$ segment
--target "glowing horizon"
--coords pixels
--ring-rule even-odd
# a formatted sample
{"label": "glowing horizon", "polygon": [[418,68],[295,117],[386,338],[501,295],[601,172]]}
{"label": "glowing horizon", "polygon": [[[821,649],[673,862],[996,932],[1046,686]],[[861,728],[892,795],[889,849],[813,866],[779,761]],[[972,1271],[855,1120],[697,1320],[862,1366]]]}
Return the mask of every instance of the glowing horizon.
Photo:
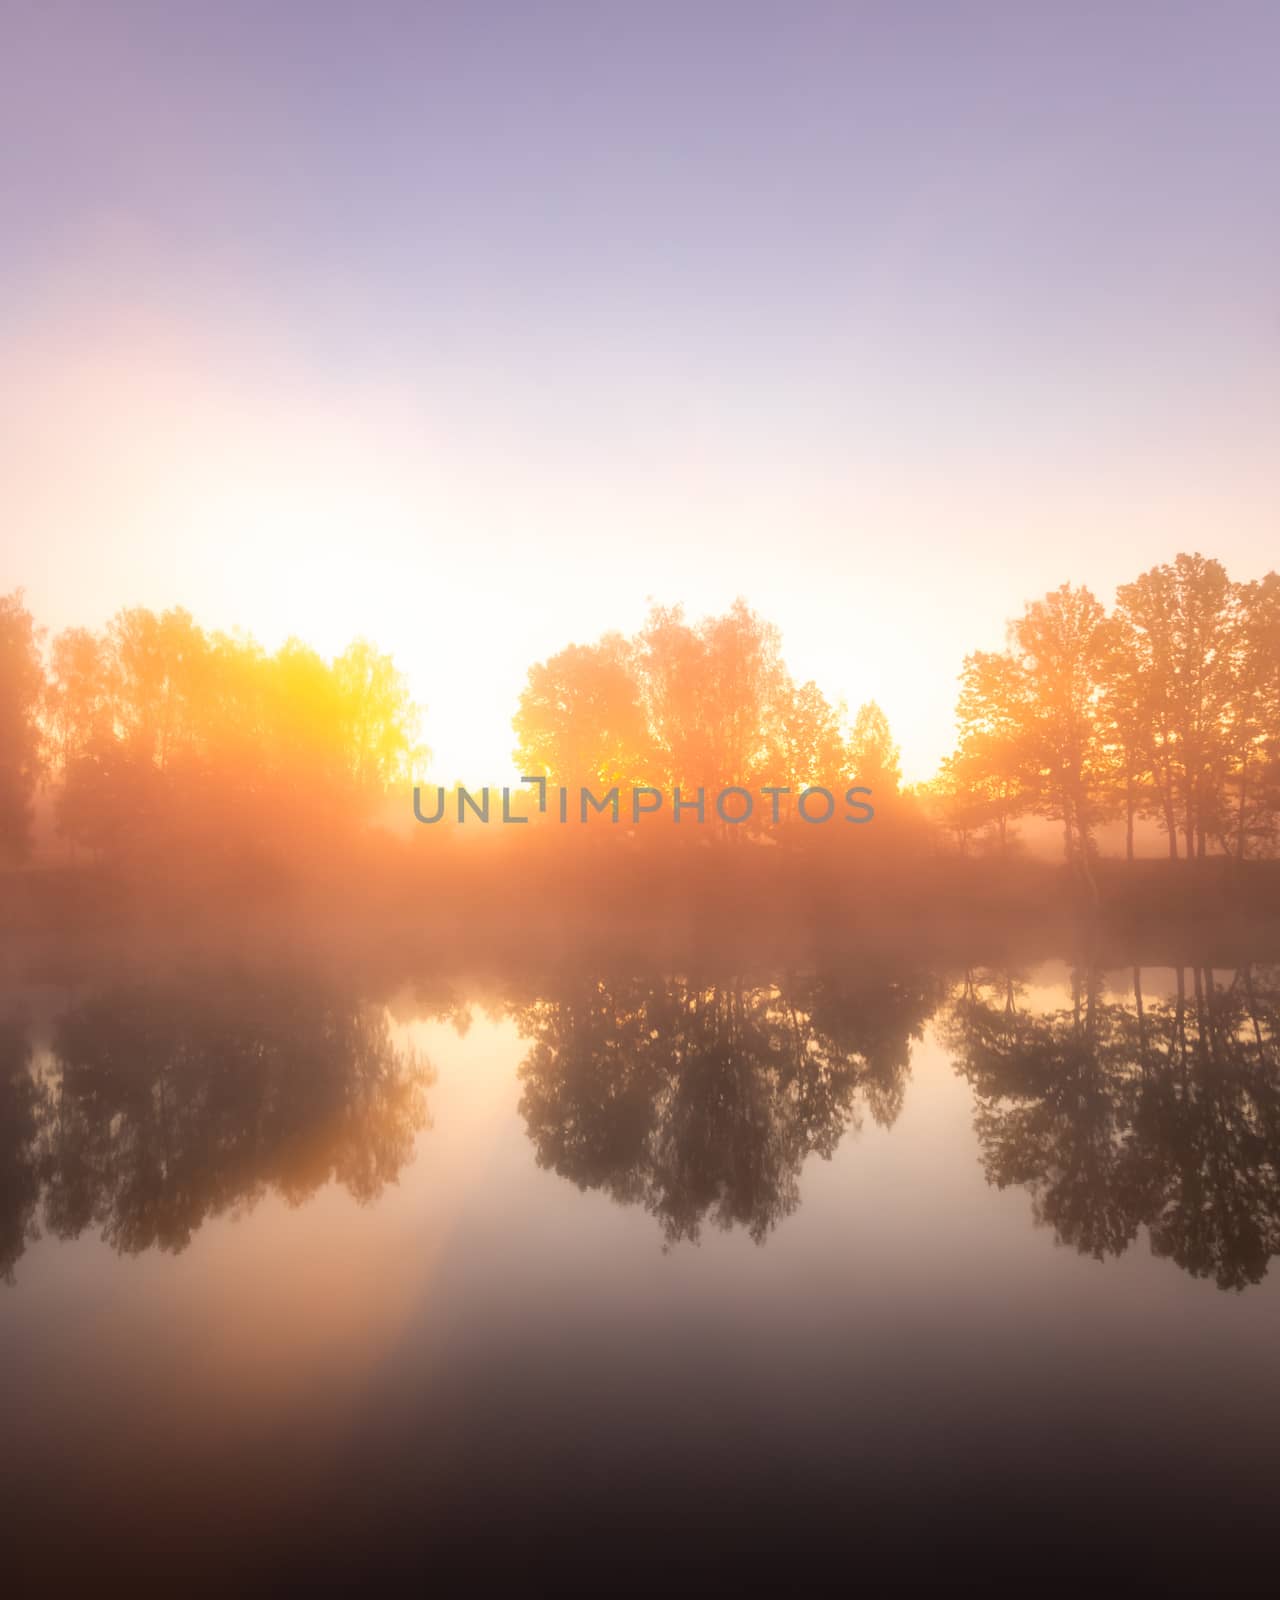
{"label": "glowing horizon", "polygon": [[[9,533],[0,591],[22,585],[43,624],[98,626],[123,605],[184,606],[206,627],[249,629],[269,648],[295,634],[330,656],[359,634],[394,655],[424,707],[434,775],[483,782],[511,773],[511,718],[528,668],[569,644],[637,628],[650,600],[720,613],[739,595],[781,629],[789,668],[853,709],[872,698],[887,711],[909,781],[929,777],[950,745],[957,676],[967,651],[997,647],[1025,602],[1069,579],[1109,602],[1116,586],[1181,549],[1213,553],[1240,579],[1270,565],[1280,494],[1273,463],[1280,374],[1274,361],[1276,213],[1256,201],[1268,185],[1266,50],[1196,19],[1165,20],[1157,44],[1168,71],[1133,71],[1157,45],[1136,19],[1116,19],[1103,50],[1084,25],[1010,15],[1002,58],[941,15],[912,27],[886,15],[822,14],[803,31],[761,14],[720,29],[712,5],[690,20],[679,60],[647,29],[588,39],[558,16],[539,27],[514,14],[500,42],[464,17],[387,44],[339,8],[313,7],[307,19],[343,72],[341,135],[288,33],[269,18],[142,20],[88,11],[74,33],[23,15],[12,104],[31,160],[15,175],[23,228],[0,314],[0,453]],[[270,68],[271,96],[236,76],[241,47]],[[55,118],[69,96],[83,112],[72,128]],[[476,77],[493,120],[475,124]]]}

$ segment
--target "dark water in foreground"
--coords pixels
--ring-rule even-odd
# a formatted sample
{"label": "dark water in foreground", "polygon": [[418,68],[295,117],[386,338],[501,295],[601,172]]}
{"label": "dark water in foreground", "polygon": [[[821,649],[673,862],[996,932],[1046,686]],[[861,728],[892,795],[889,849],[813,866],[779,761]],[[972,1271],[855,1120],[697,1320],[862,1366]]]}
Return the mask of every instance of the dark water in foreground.
{"label": "dark water in foreground", "polygon": [[28,1581],[79,1570],[244,1578],[494,1565],[603,1589],[746,1565],[798,1576],[819,1556],[902,1577],[965,1560],[981,1573],[1244,1572],[1268,1548],[1280,1454],[1280,966],[926,970],[888,961],[849,972],[677,977],[565,972],[533,981],[418,982],[388,995],[353,979],[258,964],[9,990],[0,1013],[0,1342],[6,1566]]}

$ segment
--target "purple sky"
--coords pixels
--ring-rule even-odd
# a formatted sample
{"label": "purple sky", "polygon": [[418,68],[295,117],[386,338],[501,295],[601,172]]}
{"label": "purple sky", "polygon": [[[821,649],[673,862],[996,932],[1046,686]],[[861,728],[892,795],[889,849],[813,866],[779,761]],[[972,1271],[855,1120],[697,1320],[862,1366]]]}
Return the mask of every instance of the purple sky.
{"label": "purple sky", "polygon": [[362,630],[396,651],[426,702],[445,774],[498,775],[524,666],[570,640],[638,624],[648,595],[706,610],[741,594],[782,624],[792,664],[851,702],[876,694],[899,729],[910,774],[923,777],[943,751],[963,651],[996,644],[1021,601],[1067,578],[1111,589],[1179,548],[1204,548],[1247,577],[1275,561],[1280,490],[1280,6],[1273,4],[319,4],[0,3],[0,481],[7,485],[0,590],[20,584],[47,623],[99,622],[122,603],[185,604],[212,625],[248,624],[270,644],[292,630],[330,649]]}

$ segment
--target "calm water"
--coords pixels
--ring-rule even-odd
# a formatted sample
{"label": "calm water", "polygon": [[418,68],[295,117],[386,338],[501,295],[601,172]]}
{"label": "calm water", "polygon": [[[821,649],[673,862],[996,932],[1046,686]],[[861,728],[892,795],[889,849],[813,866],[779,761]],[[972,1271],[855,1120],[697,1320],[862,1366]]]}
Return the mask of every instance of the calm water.
{"label": "calm water", "polygon": [[901,1575],[957,1559],[1033,1574],[1208,1564],[1220,1578],[1242,1569],[1272,1525],[1280,1443],[1280,1171],[1280,966],[1090,969],[1086,964],[934,971],[888,961],[830,973],[635,976],[576,971],[522,980],[378,982],[262,962],[10,986],[0,1006],[0,1367],[7,1564],[29,1579],[87,1567],[241,1576],[500,1563],[608,1588],[630,1576],[771,1561],[796,1574],[818,1553]]}

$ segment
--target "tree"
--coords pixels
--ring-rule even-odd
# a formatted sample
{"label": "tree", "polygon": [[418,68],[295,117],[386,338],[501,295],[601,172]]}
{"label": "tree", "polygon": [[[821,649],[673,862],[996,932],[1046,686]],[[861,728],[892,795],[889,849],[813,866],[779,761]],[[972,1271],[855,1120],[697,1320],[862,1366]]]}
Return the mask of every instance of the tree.
{"label": "tree", "polygon": [[1239,588],[1239,662],[1231,739],[1233,758],[1234,805],[1224,819],[1226,826],[1220,839],[1225,850],[1233,850],[1237,860],[1245,860],[1251,842],[1265,849],[1273,844],[1280,810],[1280,575],[1272,572],[1262,579]]}
{"label": "tree", "polygon": [[1173,564],[1154,568],[1118,590],[1116,612],[1122,648],[1129,658],[1134,682],[1127,693],[1140,708],[1145,725],[1148,754],[1173,857],[1177,856],[1177,831],[1182,826],[1186,858],[1205,855],[1207,838],[1221,825],[1225,787],[1232,760],[1230,733],[1242,642],[1239,595],[1220,563],[1197,554],[1179,554]]}
{"label": "tree", "polygon": [[1010,823],[1027,806],[1035,785],[1030,760],[1028,731],[1033,684],[1011,652],[976,651],[964,659],[957,710],[957,748],[949,770],[950,794],[967,797],[959,813],[952,806],[953,816],[965,815],[966,827],[994,827],[1000,851],[1004,855],[1010,843]]}
{"label": "tree", "polygon": [[821,785],[835,791],[854,778],[855,774],[842,726],[845,707],[831,705],[813,680],[793,688],[789,703],[783,711],[779,770],[793,783]]}
{"label": "tree", "polygon": [[1091,834],[1102,754],[1098,713],[1106,639],[1104,608],[1087,588],[1064,585],[1029,606],[1010,631],[1018,665],[1035,692],[1028,702],[1023,738],[1036,785],[1035,803],[1044,814],[1063,821],[1065,856],[1097,896],[1091,868]]}
{"label": "tree", "polygon": [[797,710],[792,681],[782,660],[780,633],[738,599],[726,614],[688,625],[680,608],[654,607],[637,641],[643,697],[668,784],[688,791],[700,786],[736,785],[749,788],[779,780],[786,759],[788,722]]}
{"label": "tree", "polygon": [[422,715],[412,699],[406,678],[396,669],[393,659],[362,639],[354,641],[333,663],[333,675],[340,702],[339,725],[351,773],[359,788],[376,793],[383,792],[392,781],[411,778],[413,766],[425,764],[429,752],[417,739]]}
{"label": "tree", "polygon": [[971,838],[986,825],[988,816],[984,797],[957,755],[944,757],[934,778],[921,788],[924,797],[931,806],[936,819],[953,837],[960,856],[968,855]]}
{"label": "tree", "polygon": [[22,590],[0,598],[0,862],[25,860],[31,849],[32,800],[43,769],[40,712],[45,689],[38,634],[31,615],[24,606]]}
{"label": "tree", "polygon": [[519,744],[514,756],[522,773],[546,777],[550,783],[567,787],[589,782],[607,785],[648,781],[653,768],[654,753],[638,675],[634,649],[620,634],[605,635],[595,646],[572,645],[530,670],[513,724]]}
{"label": "tree", "polygon": [[958,747],[948,766],[946,785],[954,813],[957,798],[964,795],[964,830],[979,819],[995,822],[1002,851],[1008,845],[1008,820],[1023,811],[1034,810],[1063,822],[1065,857],[1097,898],[1091,863],[1091,829],[1096,817],[1106,750],[1099,735],[1099,710],[1108,637],[1103,607],[1087,589],[1065,585],[1026,607],[1024,615],[1010,626],[1010,645],[1003,653],[975,652],[965,660],[957,709]]}
{"label": "tree", "polygon": [[44,714],[52,772],[62,778],[70,765],[88,750],[91,744],[110,732],[111,695],[103,642],[87,628],[71,628],[57,635],[52,642],[44,705]]}
{"label": "tree", "polygon": [[123,610],[108,625],[106,639],[108,678],[115,725],[127,746],[163,772],[176,755],[189,752],[200,743],[202,717],[210,704],[210,642],[188,612],[178,607],[158,615],[142,607]]}
{"label": "tree", "polygon": [[879,704],[871,700],[860,707],[855,718],[848,749],[850,769],[859,783],[870,787],[875,795],[888,797],[897,794],[901,783],[899,749],[892,737],[888,721]]}
{"label": "tree", "polygon": [[1135,854],[1135,822],[1153,803],[1154,794],[1151,705],[1148,688],[1134,668],[1136,653],[1132,628],[1123,617],[1113,616],[1108,623],[1107,644],[1102,667],[1102,690],[1100,706],[1104,730],[1104,743],[1111,756],[1110,772],[1113,801],[1125,818],[1126,859],[1132,861]]}
{"label": "tree", "polygon": [[[632,639],[609,633],[593,645],[573,645],[531,669],[513,722],[521,771],[560,785],[648,785],[689,796],[698,788],[825,785],[833,787],[849,774],[848,752],[841,726],[841,710],[831,706],[812,682],[796,687],[784,664],[778,630],[739,601],[727,613],[690,624],[681,608],[652,607],[643,629]],[[881,714],[873,722],[883,783],[896,783],[896,753]],[[746,828],[725,824],[737,838],[764,825],[758,813]]]}
{"label": "tree", "polygon": [[1032,809],[1063,820],[1066,857],[1091,885],[1092,827],[1105,814],[1124,816],[1126,856],[1134,858],[1136,819],[1155,814],[1164,822],[1170,856],[1204,857],[1211,845],[1243,862],[1249,851],[1273,847],[1280,807],[1280,575],[1235,585],[1217,561],[1184,553],[1118,589],[1115,609],[1109,618],[1089,591],[1064,586],[1033,605],[1010,628],[1010,648],[998,655],[978,652],[966,659],[957,714],[957,748],[932,790],[945,800],[951,824],[967,837],[978,823],[985,794],[1004,838],[1004,816]]}
{"label": "tree", "polygon": [[376,801],[426,757],[418,738],[420,713],[392,659],[359,639],[331,664],[293,638],[270,657],[249,637],[207,633],[182,609],[158,614],[136,607],[119,613],[99,636],[74,629],[55,640],[43,710],[61,784],[57,807],[60,828],[68,838],[108,858],[275,860],[282,864],[335,842],[369,817]]}

